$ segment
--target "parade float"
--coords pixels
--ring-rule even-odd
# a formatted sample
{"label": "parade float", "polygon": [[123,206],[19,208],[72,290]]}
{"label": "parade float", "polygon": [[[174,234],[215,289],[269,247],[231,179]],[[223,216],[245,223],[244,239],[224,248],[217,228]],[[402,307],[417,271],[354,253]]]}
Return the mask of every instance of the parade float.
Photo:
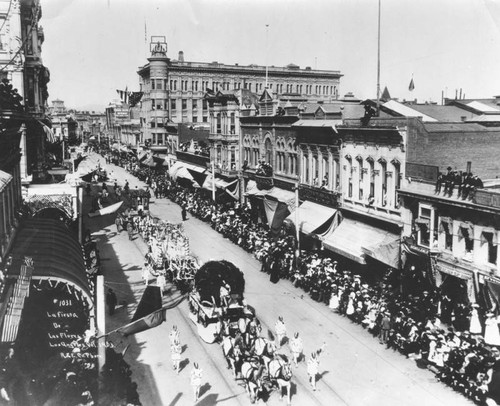
{"label": "parade float", "polygon": [[254,317],[254,310],[244,303],[244,292],[245,282],[243,274],[233,263],[223,260],[219,261],[208,261],[199,268],[194,277],[194,286],[189,295],[190,318],[197,327],[198,334],[206,343],[213,343],[219,339],[223,329],[237,329],[239,321]]}

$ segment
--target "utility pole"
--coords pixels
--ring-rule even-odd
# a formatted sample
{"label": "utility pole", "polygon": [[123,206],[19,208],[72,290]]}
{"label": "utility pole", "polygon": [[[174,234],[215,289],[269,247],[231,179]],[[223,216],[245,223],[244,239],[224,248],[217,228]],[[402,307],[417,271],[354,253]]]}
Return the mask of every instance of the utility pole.
{"label": "utility pole", "polygon": [[378,40],[377,61],[377,90],[376,88],[377,100],[376,106],[377,112],[377,116],[379,116],[380,108],[380,32],[381,10],[381,0],[379,0],[378,3]]}
{"label": "utility pole", "polygon": [[212,159],[211,166],[212,164],[212,198],[215,203],[215,197],[216,196],[215,189],[215,163]]}

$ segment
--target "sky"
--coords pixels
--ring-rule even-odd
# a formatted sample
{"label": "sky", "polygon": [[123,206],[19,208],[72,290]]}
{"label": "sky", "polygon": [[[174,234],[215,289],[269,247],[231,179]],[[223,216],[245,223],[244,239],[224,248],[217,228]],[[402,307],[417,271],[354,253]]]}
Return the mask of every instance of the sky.
{"label": "sky", "polygon": [[[41,0],[43,13],[40,21],[45,33],[42,55],[43,63],[50,69],[49,100],[63,99],[67,108],[101,111],[117,96],[116,89],[139,90],[138,68],[147,64],[150,36],[165,36],[168,44],[168,56],[175,60],[182,49],[186,61],[250,64],[284,66],[290,63],[319,69],[341,71],[340,95],[352,92],[357,98],[376,98],[377,60],[378,0]],[[380,81],[381,91],[387,86],[392,97],[410,100],[441,102],[442,96],[454,98],[457,90],[468,98],[489,98],[500,94],[500,0],[381,0]],[[415,88],[410,92],[408,87],[413,76]]]}

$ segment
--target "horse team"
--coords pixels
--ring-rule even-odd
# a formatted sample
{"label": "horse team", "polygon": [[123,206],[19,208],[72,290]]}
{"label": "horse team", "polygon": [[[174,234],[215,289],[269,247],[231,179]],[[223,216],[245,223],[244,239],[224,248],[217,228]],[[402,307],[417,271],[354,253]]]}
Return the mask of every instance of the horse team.
{"label": "horse team", "polygon": [[221,335],[221,346],[229,367],[233,372],[235,379],[243,384],[249,396],[252,403],[267,396],[275,389],[279,389],[281,400],[283,397],[283,390],[285,390],[288,404],[291,404],[291,385],[292,371],[290,362],[286,356],[277,352],[277,345],[271,340],[260,335],[262,329],[259,320],[254,316],[241,317],[236,321],[224,320]]}

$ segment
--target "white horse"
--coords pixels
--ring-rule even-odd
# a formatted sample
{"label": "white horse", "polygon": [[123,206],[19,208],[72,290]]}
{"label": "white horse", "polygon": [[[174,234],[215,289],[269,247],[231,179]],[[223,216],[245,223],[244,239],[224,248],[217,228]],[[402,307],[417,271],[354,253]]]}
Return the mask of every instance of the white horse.
{"label": "white horse", "polygon": [[290,363],[282,356],[278,354],[269,362],[268,369],[268,373],[270,381],[278,386],[280,393],[280,401],[283,397],[283,388],[287,389],[286,390],[287,398],[287,404],[290,405],[291,403],[291,385],[292,371]]}
{"label": "white horse", "polygon": [[274,358],[274,353],[275,355],[276,348],[275,344],[271,341],[267,339],[262,337],[258,337],[254,343],[253,349],[253,353],[261,359],[267,371],[269,370],[268,366],[270,361]]}
{"label": "white horse", "polygon": [[244,361],[241,367],[241,375],[245,385],[245,388],[250,398],[252,405],[258,399],[263,389],[262,374],[262,370],[263,366],[259,362],[258,358],[252,358]]}

